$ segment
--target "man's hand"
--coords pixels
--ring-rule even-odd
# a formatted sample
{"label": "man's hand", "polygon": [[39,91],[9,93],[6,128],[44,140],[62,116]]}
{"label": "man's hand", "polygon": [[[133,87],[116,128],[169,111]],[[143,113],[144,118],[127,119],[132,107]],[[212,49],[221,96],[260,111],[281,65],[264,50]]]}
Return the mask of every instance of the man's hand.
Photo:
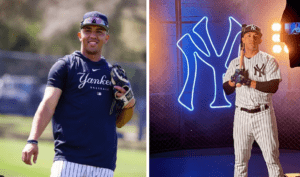
{"label": "man's hand", "polygon": [[235,87],[236,85],[234,81],[230,80],[229,79],[229,84],[231,87]]}
{"label": "man's hand", "polygon": [[31,160],[32,154],[33,156],[33,162],[36,163],[38,154],[38,145],[36,144],[27,143],[22,152],[22,161],[27,164],[30,165],[32,165]]}
{"label": "man's hand", "polygon": [[232,87],[241,87],[243,85],[241,83],[237,83],[236,85],[235,81],[229,80],[229,85]]}
{"label": "man's hand", "polygon": [[252,80],[249,86],[250,87],[255,89],[256,87],[256,81]]}
{"label": "man's hand", "polygon": [[[123,96],[126,92],[127,91],[123,88],[119,86],[114,86],[115,89],[119,91],[116,93],[117,98],[119,98]],[[135,102],[135,98],[134,98],[123,108],[127,109],[125,108],[130,108],[134,106]]]}
{"label": "man's hand", "polygon": [[237,83],[236,86],[237,87],[241,87],[243,85],[241,83]]}

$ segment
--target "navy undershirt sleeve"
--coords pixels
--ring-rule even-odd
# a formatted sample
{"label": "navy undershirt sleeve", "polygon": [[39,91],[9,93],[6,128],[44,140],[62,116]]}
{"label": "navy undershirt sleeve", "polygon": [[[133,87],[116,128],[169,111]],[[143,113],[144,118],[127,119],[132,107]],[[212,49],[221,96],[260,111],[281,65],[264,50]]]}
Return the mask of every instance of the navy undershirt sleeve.
{"label": "navy undershirt sleeve", "polygon": [[52,67],[49,72],[48,77],[47,86],[51,86],[62,89],[62,91],[65,85],[68,71],[66,63],[64,60],[58,60]]}
{"label": "navy undershirt sleeve", "polygon": [[235,91],[235,87],[231,87],[229,84],[229,81],[228,81],[223,84],[223,88],[225,92],[226,95],[230,95],[231,94]]}
{"label": "navy undershirt sleeve", "polygon": [[279,79],[274,79],[274,80],[263,82],[256,81],[256,89],[263,92],[268,93],[275,93],[278,89],[279,83]]}

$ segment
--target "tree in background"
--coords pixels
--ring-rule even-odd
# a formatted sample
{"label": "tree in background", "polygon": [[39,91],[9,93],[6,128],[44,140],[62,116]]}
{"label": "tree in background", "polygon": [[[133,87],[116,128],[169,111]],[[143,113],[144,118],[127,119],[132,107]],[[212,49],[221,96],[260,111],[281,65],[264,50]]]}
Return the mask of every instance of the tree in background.
{"label": "tree in background", "polygon": [[38,0],[2,0],[0,3],[0,49],[5,50],[19,51],[34,52],[38,52],[39,48],[39,40],[36,35],[40,32],[40,24],[42,19],[41,16],[41,9],[38,8]]}
{"label": "tree in background", "polygon": [[146,0],[105,0],[100,2],[93,0],[71,0],[67,1],[49,0],[2,0],[0,3],[0,50],[20,51],[31,52],[50,55],[65,55],[71,53],[75,50],[79,50],[80,44],[77,37],[77,33],[80,29],[80,22],[84,13],[88,11],[96,10],[108,15],[110,26],[110,31],[111,37],[109,42],[104,49],[104,54],[106,58],[117,61],[145,62],[143,55],[146,51]]}

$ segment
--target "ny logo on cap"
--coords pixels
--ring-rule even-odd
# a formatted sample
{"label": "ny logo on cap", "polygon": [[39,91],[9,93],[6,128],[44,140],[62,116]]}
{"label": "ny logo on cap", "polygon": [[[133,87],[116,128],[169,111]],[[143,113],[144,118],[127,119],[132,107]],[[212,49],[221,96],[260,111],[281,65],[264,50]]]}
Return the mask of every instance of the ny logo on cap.
{"label": "ny logo on cap", "polygon": [[252,23],[250,26],[251,26],[251,30],[256,30],[256,25],[255,27]]}

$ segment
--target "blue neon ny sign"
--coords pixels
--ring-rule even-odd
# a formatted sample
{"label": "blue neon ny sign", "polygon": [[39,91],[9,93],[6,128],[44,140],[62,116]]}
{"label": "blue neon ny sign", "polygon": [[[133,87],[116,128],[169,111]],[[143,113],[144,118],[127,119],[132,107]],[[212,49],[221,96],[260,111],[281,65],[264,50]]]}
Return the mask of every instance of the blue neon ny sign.
{"label": "blue neon ny sign", "polygon": [[[193,28],[193,34],[195,34],[202,43],[195,43],[196,39],[194,40],[189,33],[184,34],[177,42],[177,46],[180,50],[184,56],[187,65],[185,82],[181,92],[178,98],[178,102],[183,106],[190,111],[194,111],[194,105],[193,101],[194,97],[194,89],[197,76],[198,64],[197,66],[198,59],[211,68],[213,72],[214,92],[214,96],[213,100],[210,104],[210,108],[222,108],[231,107],[231,103],[227,99],[224,91],[222,85],[222,79],[228,67],[229,63],[229,59],[233,59],[231,56],[233,52],[232,50],[237,38],[241,32],[241,24],[236,20],[232,17],[229,17],[229,31],[226,39],[222,49],[220,52],[218,52],[210,36],[208,29],[208,17],[203,17]],[[237,51],[236,56],[237,58],[239,51]],[[183,95],[187,95],[184,98]]]}

